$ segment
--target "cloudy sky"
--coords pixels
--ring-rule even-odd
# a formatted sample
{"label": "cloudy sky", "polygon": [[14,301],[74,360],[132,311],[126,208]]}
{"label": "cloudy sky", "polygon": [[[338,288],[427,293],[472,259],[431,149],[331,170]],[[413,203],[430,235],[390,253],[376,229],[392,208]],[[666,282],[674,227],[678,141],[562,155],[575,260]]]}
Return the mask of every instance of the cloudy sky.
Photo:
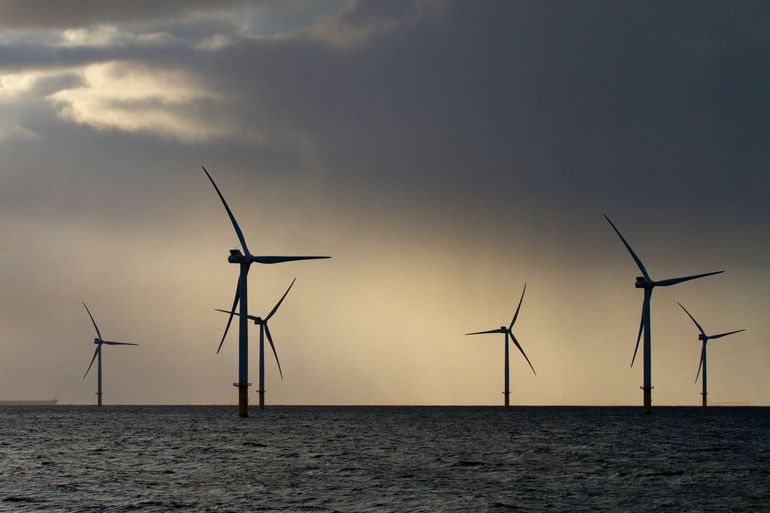
{"label": "cloudy sky", "polygon": [[[708,331],[749,330],[709,345],[710,401],[770,405],[770,232],[770,31],[768,2],[472,2],[460,1],[108,1],[2,0],[0,15],[0,399],[56,398],[65,403],[94,403],[95,375],[81,379],[93,352],[93,330],[81,302],[88,303],[105,337],[142,344],[104,349],[105,403],[227,404],[236,402],[236,331],[232,330],[220,355],[215,355],[226,317],[212,309],[229,307],[238,272],[225,258],[238,241],[200,165],[206,165],[227,197],[255,254],[329,254],[333,260],[252,268],[249,305],[255,315],[269,310],[295,275],[298,281],[271,324],[286,378],[268,361],[267,402],[287,404],[499,404],[502,400],[503,340],[497,336],[465,338],[464,333],[508,324],[525,281],[528,289],[515,331],[539,374],[535,377],[517,353],[511,360],[512,404],[641,404],[641,365],[629,369],[643,296],[633,285],[638,270],[601,214],[610,214],[656,279],[724,269],[725,274],[656,291],[653,298],[653,399],[656,404],[698,404],[700,388],[694,382],[700,350],[696,329],[676,304],[681,300]],[[256,383],[256,347],[252,343],[251,378]]]}

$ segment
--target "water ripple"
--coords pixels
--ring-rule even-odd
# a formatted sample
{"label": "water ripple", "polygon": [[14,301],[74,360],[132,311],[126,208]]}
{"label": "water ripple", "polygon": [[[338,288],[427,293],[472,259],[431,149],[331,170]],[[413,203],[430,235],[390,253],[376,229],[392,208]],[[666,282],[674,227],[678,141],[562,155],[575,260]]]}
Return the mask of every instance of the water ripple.
{"label": "water ripple", "polygon": [[386,511],[770,511],[770,408],[658,408],[652,416],[643,416],[637,408],[447,408],[273,407],[244,419],[236,418],[234,407],[55,407],[45,408],[0,408],[0,511],[308,511],[331,512]]}

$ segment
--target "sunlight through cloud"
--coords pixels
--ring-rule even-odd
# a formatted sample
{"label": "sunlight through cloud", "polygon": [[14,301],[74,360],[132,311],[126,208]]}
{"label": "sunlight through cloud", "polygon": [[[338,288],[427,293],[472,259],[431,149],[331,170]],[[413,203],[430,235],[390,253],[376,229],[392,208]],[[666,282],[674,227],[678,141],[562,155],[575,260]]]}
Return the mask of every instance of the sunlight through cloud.
{"label": "sunlight through cloud", "polygon": [[90,65],[77,71],[82,83],[78,87],[60,90],[48,96],[49,100],[59,106],[59,115],[66,120],[100,129],[115,129],[130,132],[147,131],[165,135],[185,141],[198,141],[225,136],[229,131],[226,127],[209,119],[203,122],[196,108],[202,102],[217,101],[217,95],[200,87],[194,77],[184,72],[171,70],[159,71],[131,64],[113,62]]}

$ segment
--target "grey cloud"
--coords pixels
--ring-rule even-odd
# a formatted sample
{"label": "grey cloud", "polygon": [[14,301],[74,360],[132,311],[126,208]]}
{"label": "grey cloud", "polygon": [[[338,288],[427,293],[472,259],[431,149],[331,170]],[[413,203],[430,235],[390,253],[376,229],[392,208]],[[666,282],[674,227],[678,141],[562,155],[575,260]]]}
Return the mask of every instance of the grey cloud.
{"label": "grey cloud", "polygon": [[304,31],[306,35],[312,35],[328,43],[345,45],[359,43],[368,39],[377,32],[402,28],[406,25],[423,21],[428,17],[438,15],[441,10],[441,3],[435,0],[395,0],[391,2],[374,2],[370,0],[355,0],[349,2],[344,6],[333,16],[319,22]]}
{"label": "grey cloud", "polygon": [[357,0],[350,2],[341,9],[336,17],[338,22],[347,23],[362,26],[370,24],[378,24],[388,20],[400,21],[413,16],[420,11],[438,3],[431,0],[396,0],[389,2],[374,2],[370,0]]}
{"label": "grey cloud", "polygon": [[[212,84],[239,99],[239,111],[254,122],[294,131],[313,139],[326,167],[394,188],[405,182],[423,191],[432,189],[485,202],[488,193],[505,202],[499,191],[522,190],[568,204],[595,208],[597,198],[611,205],[630,204],[637,208],[649,201],[660,208],[698,199],[699,195],[721,193],[739,211],[747,202],[767,216],[756,187],[744,188],[746,183],[759,181],[766,191],[768,112],[764,87],[770,75],[761,49],[768,47],[759,21],[767,9],[759,4],[741,9],[713,6],[706,10],[678,6],[604,3],[591,5],[501,3],[492,8],[459,2],[446,7],[441,17],[374,36],[363,49],[335,49],[299,38],[286,41],[245,41],[204,60],[195,55],[189,65],[204,69]],[[745,180],[733,180],[726,169],[739,169]]]}
{"label": "grey cloud", "polygon": [[253,6],[271,6],[281,3],[274,0],[265,0],[258,2],[243,0],[166,0],[162,1],[144,0],[123,1],[119,0],[80,0],[63,2],[55,0],[4,0],[0,5],[0,27],[13,28],[52,28],[59,29],[81,27],[106,23],[113,24],[137,22],[159,19],[168,19],[196,12],[225,11],[234,7],[246,5]]}

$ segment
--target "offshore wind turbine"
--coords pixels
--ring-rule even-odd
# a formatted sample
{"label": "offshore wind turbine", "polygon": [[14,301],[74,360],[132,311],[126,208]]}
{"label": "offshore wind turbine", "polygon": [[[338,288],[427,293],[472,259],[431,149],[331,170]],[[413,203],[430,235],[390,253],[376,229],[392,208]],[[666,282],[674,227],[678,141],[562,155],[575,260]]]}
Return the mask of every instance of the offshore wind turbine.
{"label": "offshore wind turbine", "polygon": [[84,302],[83,305],[87,311],[96,331],[97,336],[94,340],[94,344],[96,344],[95,352],[86,372],[83,377],[84,380],[97,357],[98,358],[97,371],[98,375],[97,382],[97,405],[102,406],[102,345],[120,345],[137,346],[138,344],[133,343],[109,341],[103,339],[99,329],[90,311]]}
{"label": "offshore wind turbine", "polygon": [[[327,256],[260,256],[252,255],[247,246],[245,238],[231,210],[218,187],[206,168],[202,166],[204,171],[218,195],[229,217],[240,243],[243,252],[238,249],[231,249],[227,262],[239,265],[239,275],[234,299],[222,339],[226,337],[236,308],[240,302],[239,327],[239,368],[238,382],[233,385],[238,387],[239,405],[239,417],[248,417],[248,361],[248,309],[247,278],[250,267],[253,263],[266,264],[273,264],[293,261],[331,258]],[[264,403],[260,402],[260,408],[264,408]]]}
{"label": "offshore wind turbine", "polygon": [[[247,318],[254,321],[255,324],[259,325],[260,329],[259,362],[259,400],[260,408],[264,408],[264,399],[265,389],[264,384],[265,380],[264,349],[264,339],[266,335],[271,348],[275,357],[281,379],[283,379],[281,366],[269,328],[268,323],[269,319],[275,314],[296,280],[295,278],[286,291],[273,308],[264,318],[248,314]],[[218,309],[214,309],[217,311],[240,316],[237,312]],[[222,347],[223,339],[218,349],[217,354]]]}
{"label": "offshore wind turbine", "polygon": [[696,384],[702,367],[703,371],[702,378],[702,406],[707,408],[707,342],[710,340],[718,339],[729,335],[745,331],[745,329],[743,329],[712,335],[707,335],[701,326],[684,306],[678,302],[679,306],[684,310],[699,330],[698,339],[702,341],[701,356],[698,369],[695,380]]}
{"label": "offshore wind turbine", "polygon": [[516,321],[520,310],[526,288],[525,284],[520,300],[509,327],[502,326],[499,328],[484,331],[468,333],[465,335],[474,335],[500,333],[504,333],[504,352],[505,356],[504,363],[504,407],[509,408],[509,397],[510,393],[509,386],[509,337],[520,351],[535,374],[535,370],[523,349],[513,333],[512,328]]}
{"label": "offshore wind turbine", "polygon": [[631,363],[632,368],[634,363],[642,333],[644,333],[643,358],[644,362],[643,377],[643,401],[645,413],[651,413],[651,392],[652,388],[651,377],[651,296],[654,288],[658,286],[665,287],[700,278],[721,273],[725,271],[719,271],[656,281],[651,278],[642,262],[608,216],[603,215],[620,238],[641,272],[643,276],[636,278],[635,287],[645,290],[639,331],[634,352]]}

